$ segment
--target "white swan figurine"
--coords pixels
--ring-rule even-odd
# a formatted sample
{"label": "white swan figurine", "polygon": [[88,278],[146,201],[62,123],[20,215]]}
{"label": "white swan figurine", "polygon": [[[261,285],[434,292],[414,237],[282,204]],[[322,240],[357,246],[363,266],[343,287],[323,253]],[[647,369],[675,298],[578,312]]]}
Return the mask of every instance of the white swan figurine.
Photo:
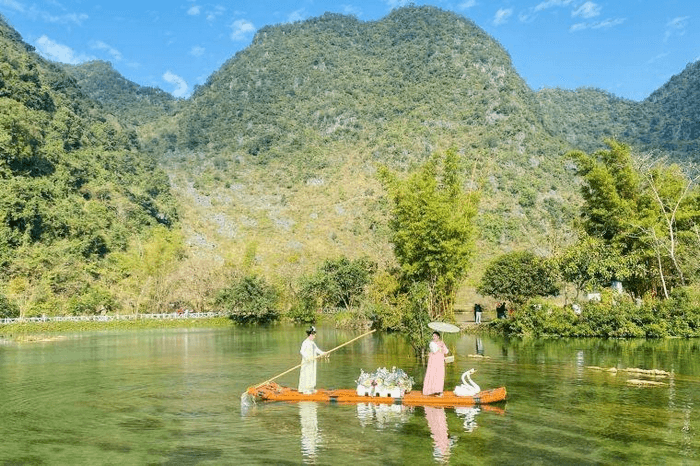
{"label": "white swan figurine", "polygon": [[[479,386],[474,382],[472,380],[470,376],[475,372],[474,368],[462,373],[462,384],[457,386],[454,391],[454,395],[463,397],[466,396],[472,396],[478,394],[481,390]],[[465,382],[465,376],[469,380]]]}

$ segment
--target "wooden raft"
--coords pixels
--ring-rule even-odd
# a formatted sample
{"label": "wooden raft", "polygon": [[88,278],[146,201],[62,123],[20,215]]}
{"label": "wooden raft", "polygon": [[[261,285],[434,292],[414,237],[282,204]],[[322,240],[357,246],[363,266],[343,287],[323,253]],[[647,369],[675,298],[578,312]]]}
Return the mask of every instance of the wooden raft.
{"label": "wooden raft", "polygon": [[248,395],[262,401],[274,401],[297,402],[305,401],[351,403],[366,403],[399,404],[414,406],[456,407],[489,404],[504,401],[507,395],[506,388],[502,387],[488,390],[484,390],[473,396],[457,396],[451,391],[444,391],[443,396],[429,395],[424,395],[419,391],[411,391],[398,398],[387,396],[360,396],[355,389],[320,389],[312,394],[303,394],[292,388],[281,386],[272,381],[256,387],[250,387],[247,391]]}

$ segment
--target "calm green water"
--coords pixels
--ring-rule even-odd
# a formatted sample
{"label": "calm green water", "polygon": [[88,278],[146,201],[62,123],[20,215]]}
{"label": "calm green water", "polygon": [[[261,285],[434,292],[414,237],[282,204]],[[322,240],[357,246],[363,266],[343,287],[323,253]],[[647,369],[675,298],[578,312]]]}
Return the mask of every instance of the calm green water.
{"label": "calm green water", "polygon": [[[243,411],[240,397],[248,385],[259,383],[299,363],[298,349],[305,336],[301,328],[280,326],[268,329],[250,328],[116,332],[68,335],[61,341],[0,344],[0,464],[94,465],[155,464],[187,465],[226,464],[418,465],[435,463],[487,465],[636,464],[681,465],[700,464],[700,341],[563,341],[509,341],[448,334],[445,339],[458,358],[447,370],[447,388],[453,389],[465,369],[476,367],[474,379],[483,389],[506,385],[510,399],[493,409],[439,409],[315,403],[265,403]],[[318,366],[319,387],[352,387],[361,370],[398,366],[413,376],[420,387],[423,370],[399,336],[374,334],[338,351]],[[594,371],[588,366],[661,369],[673,375],[659,379],[665,385],[641,387],[627,383],[639,375]],[[319,327],[318,344],[325,351],[354,337],[358,333]],[[279,379],[279,383],[296,385],[297,370]],[[480,347],[486,359],[468,358]]]}

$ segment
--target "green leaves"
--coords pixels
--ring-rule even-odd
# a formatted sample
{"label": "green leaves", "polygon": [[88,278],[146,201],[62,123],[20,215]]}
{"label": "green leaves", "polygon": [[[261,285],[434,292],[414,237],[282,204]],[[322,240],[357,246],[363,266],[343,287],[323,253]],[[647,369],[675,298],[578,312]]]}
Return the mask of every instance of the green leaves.
{"label": "green leaves", "polygon": [[249,275],[234,280],[230,286],[219,291],[215,300],[215,306],[220,310],[230,313],[233,320],[240,323],[265,323],[276,320],[279,314],[277,305],[278,297],[278,291],[266,282],[264,278],[254,275]]}
{"label": "green leaves", "polygon": [[522,305],[530,298],[552,296],[558,294],[560,288],[558,282],[558,271],[554,262],[537,256],[530,251],[519,251],[505,254],[497,258],[486,267],[480,283],[477,288],[478,293]]}
{"label": "green leaves", "polygon": [[[573,249],[564,257],[565,275],[572,279],[578,273],[577,283],[602,286],[601,279],[615,278],[624,282],[626,287],[639,297],[650,291],[658,291],[667,298],[673,286],[686,285],[688,277],[697,277],[700,270],[700,263],[694,259],[700,251],[696,225],[700,224],[700,192],[696,178],[691,178],[677,165],[666,166],[662,162],[649,157],[633,159],[629,146],[608,140],[609,150],[601,150],[589,156],[581,152],[573,152],[568,155],[578,165],[578,173],[583,179],[582,194],[585,202],[582,208],[583,224],[587,234],[601,242],[584,238],[579,248],[591,247],[587,259]],[[603,251],[596,257],[589,254]]]}
{"label": "green leaves", "polygon": [[316,307],[324,308],[339,308],[343,307],[348,310],[354,306],[358,305],[365,292],[365,288],[370,282],[372,276],[376,270],[377,264],[367,258],[352,260],[343,257],[334,260],[329,259],[324,262],[316,273],[302,279],[299,295],[304,307],[308,310],[316,310]]}
{"label": "green leaves", "polygon": [[397,260],[401,266],[403,282],[424,282],[430,289],[431,303],[429,307],[431,317],[438,318],[451,314],[457,288],[466,274],[473,251],[475,234],[473,222],[477,212],[478,194],[474,192],[468,194],[463,192],[458,157],[455,151],[449,150],[444,157],[435,153],[421,168],[402,181],[385,169],[380,173],[388,190],[391,201],[389,225],[392,231],[391,239]]}
{"label": "green leaves", "polygon": [[[105,115],[61,68],[44,60],[36,54],[0,18],[0,263],[4,284],[17,283],[16,279],[27,278],[25,285],[7,295],[19,302],[23,313],[46,312],[52,313],[83,312],[99,307],[97,303],[112,307],[120,287],[133,291],[128,279],[116,284],[105,279],[120,276],[113,269],[110,254],[138,245],[140,239],[148,243],[155,225],[173,225],[177,218],[168,179],[156,166],[153,157],[137,151],[134,133],[125,130],[110,116]],[[149,276],[147,272],[137,296],[145,287],[150,300],[154,293],[162,297],[162,287],[146,285]],[[136,260],[135,274],[147,267]],[[164,255],[163,263],[173,260],[173,255]],[[118,304],[125,305],[129,297]]]}

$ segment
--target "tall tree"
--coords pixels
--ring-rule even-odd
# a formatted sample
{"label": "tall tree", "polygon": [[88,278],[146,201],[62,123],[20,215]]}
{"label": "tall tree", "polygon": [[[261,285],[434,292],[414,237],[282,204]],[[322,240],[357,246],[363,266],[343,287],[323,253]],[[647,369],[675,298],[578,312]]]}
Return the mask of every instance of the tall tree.
{"label": "tall tree", "polygon": [[396,257],[401,267],[402,279],[407,290],[414,283],[424,283],[428,290],[428,311],[431,319],[440,319],[452,317],[456,292],[461,280],[465,277],[474,248],[475,229],[474,224],[478,203],[478,193],[474,191],[465,193],[457,153],[449,149],[444,156],[435,154],[416,171],[404,180],[400,180],[396,175],[384,167],[380,174],[391,199],[390,218],[391,239]]}
{"label": "tall tree", "polygon": [[598,238],[621,253],[624,259],[612,278],[624,280],[625,286],[638,296],[650,291],[660,291],[666,298],[674,286],[687,284],[686,276],[697,276],[699,269],[697,261],[685,261],[682,257],[695,257],[699,251],[694,232],[695,225],[700,224],[700,191],[697,184],[697,177],[692,177],[675,165],[668,166],[657,159],[647,158],[633,158],[629,147],[612,140],[607,140],[608,150],[602,150],[590,155],[577,151],[567,154],[577,163],[578,173],[583,179],[582,193],[585,201],[582,208],[583,224],[589,235]]}

